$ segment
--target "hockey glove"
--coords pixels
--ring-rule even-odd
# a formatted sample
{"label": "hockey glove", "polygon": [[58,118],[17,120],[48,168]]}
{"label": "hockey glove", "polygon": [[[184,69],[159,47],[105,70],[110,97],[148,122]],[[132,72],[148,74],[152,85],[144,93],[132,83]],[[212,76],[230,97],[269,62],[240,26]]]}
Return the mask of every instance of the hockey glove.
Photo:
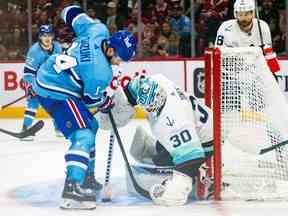
{"label": "hockey glove", "polygon": [[33,91],[31,83],[30,83],[26,81],[24,81],[23,84],[24,89],[25,93],[25,96],[26,94],[27,98],[31,98],[36,96],[35,92]]}
{"label": "hockey glove", "polygon": [[272,47],[265,45],[263,48],[263,52],[268,66],[270,70],[273,74],[278,72],[279,70],[280,72],[280,68],[277,57],[275,51],[274,53]]}
{"label": "hockey glove", "polygon": [[114,104],[112,98],[110,96],[106,96],[106,98],[104,100],[103,104],[98,107],[98,110],[103,113],[108,113],[114,106]]}

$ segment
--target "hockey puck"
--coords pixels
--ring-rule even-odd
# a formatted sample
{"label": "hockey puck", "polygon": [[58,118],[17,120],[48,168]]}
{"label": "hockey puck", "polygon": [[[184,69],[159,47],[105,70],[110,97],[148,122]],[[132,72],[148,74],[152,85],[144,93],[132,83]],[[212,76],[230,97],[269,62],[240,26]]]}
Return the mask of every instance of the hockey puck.
{"label": "hockey puck", "polygon": [[103,197],[102,202],[111,202],[112,201],[111,198],[104,198]]}

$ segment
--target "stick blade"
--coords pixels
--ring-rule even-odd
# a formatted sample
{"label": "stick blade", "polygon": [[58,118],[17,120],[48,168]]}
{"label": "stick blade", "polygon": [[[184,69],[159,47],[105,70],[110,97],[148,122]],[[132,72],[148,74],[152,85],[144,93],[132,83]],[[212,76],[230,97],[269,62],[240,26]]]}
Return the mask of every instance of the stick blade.
{"label": "stick blade", "polygon": [[26,130],[21,132],[15,132],[9,131],[5,129],[1,129],[0,127],[0,132],[2,132],[9,135],[20,139],[25,138],[29,136],[34,135],[40,130],[43,128],[44,124],[45,123],[41,120],[37,122],[32,126]]}

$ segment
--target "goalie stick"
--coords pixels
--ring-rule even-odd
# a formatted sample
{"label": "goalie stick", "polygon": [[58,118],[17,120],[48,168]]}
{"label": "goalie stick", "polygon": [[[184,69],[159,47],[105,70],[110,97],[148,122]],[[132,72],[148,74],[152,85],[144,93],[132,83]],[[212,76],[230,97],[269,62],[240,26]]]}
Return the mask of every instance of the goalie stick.
{"label": "goalie stick", "polygon": [[151,201],[151,197],[148,191],[142,188],[137,182],[133,174],[131,167],[124,149],[123,144],[120,137],[118,130],[115,123],[113,115],[111,111],[111,109],[108,113],[111,122],[112,128],[113,130],[117,140],[119,146],[123,157],[128,171],[130,177],[133,185],[135,189],[138,193],[144,197],[150,199]]}
{"label": "goalie stick", "polygon": [[26,130],[21,132],[15,132],[9,131],[5,129],[1,129],[0,127],[0,132],[1,132],[19,139],[34,135],[40,130],[43,128],[44,124],[45,123],[41,120],[37,122],[36,123]]}
{"label": "goalie stick", "polygon": [[281,142],[275,145],[265,148],[261,149],[259,153],[261,155],[267,153],[271,151],[279,148],[283,146],[288,144],[288,140]]}

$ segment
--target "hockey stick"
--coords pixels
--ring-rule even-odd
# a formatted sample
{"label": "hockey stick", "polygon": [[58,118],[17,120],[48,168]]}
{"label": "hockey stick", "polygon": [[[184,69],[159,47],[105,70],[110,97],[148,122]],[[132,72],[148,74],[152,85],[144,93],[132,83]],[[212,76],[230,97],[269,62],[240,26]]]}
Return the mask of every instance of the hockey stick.
{"label": "hockey stick", "polygon": [[276,149],[288,144],[288,140],[281,142],[275,145],[265,148],[261,149],[259,154],[261,155]]}
{"label": "hockey stick", "polygon": [[115,136],[111,132],[109,139],[108,155],[107,160],[106,168],[105,179],[102,202],[110,202],[111,200],[112,192],[112,188],[111,188],[109,183],[110,181],[111,165],[112,159],[113,149],[115,138]]}
{"label": "hockey stick", "polygon": [[148,191],[142,188],[137,182],[133,174],[131,167],[124,149],[123,144],[122,142],[115,123],[114,118],[112,114],[111,109],[108,113],[111,122],[112,128],[113,130],[117,140],[119,146],[123,157],[128,171],[130,177],[133,185],[135,189],[138,193],[144,197],[150,199],[151,201],[151,197]]}
{"label": "hockey stick", "polygon": [[19,139],[34,135],[40,130],[43,128],[44,124],[45,123],[41,120],[37,122],[36,123],[26,130],[18,133],[16,132],[9,131],[5,129],[1,129],[0,127],[0,132],[7,134],[16,138],[20,138]]}
{"label": "hockey stick", "polygon": [[22,96],[13,101],[10,102],[2,106],[1,106],[0,110],[2,110],[14,104],[23,99],[27,97],[26,93],[25,95]]}
{"label": "hockey stick", "polygon": [[[109,202],[111,201],[112,193],[112,188],[110,184],[110,180],[111,166],[112,160],[113,148],[115,140],[115,137],[112,131],[111,131],[110,135],[109,140],[108,154],[106,167],[105,180],[104,185],[102,202]],[[122,72],[122,71],[118,69],[118,74],[116,78],[116,86],[113,86],[116,89],[112,88],[112,81],[111,82],[111,86],[110,84],[111,89],[116,90],[117,88],[120,84],[119,77],[121,76]]]}
{"label": "hockey stick", "polygon": [[258,4],[258,0],[255,0],[255,9],[257,22],[259,31],[260,41],[261,45],[260,45],[263,50],[264,45],[263,36],[263,35],[261,27],[259,15]]}

